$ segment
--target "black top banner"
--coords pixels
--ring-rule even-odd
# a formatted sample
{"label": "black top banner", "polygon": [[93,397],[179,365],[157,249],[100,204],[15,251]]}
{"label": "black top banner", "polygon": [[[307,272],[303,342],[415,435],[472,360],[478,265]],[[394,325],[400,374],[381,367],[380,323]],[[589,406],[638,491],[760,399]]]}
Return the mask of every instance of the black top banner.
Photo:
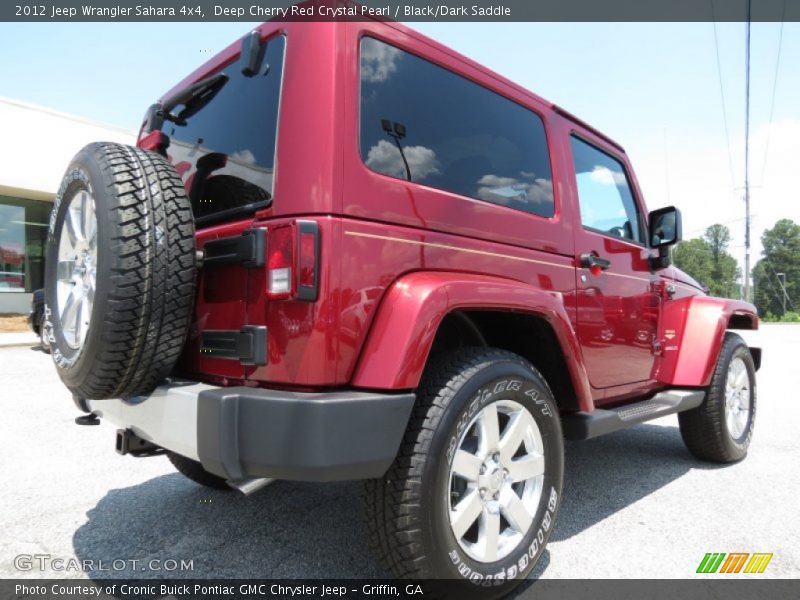
{"label": "black top banner", "polygon": [[273,19],[289,21],[316,21],[386,19],[401,21],[478,22],[677,22],[704,21],[741,22],[749,20],[756,22],[800,21],[800,0],[504,0],[475,2],[454,0],[365,0],[358,2],[347,0],[322,0],[306,2],[271,0],[153,0],[146,2],[131,0],[58,0],[54,2],[13,2],[0,2],[0,22],[112,22],[263,21]]}

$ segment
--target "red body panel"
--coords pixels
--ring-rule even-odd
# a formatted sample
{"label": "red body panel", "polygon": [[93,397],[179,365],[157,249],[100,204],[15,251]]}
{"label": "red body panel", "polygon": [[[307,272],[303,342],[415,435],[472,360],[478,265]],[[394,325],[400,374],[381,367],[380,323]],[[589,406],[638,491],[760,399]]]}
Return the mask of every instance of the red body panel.
{"label": "red body panel", "polygon": [[[320,235],[319,292],[318,301],[267,301],[267,271],[233,266],[202,270],[198,286],[195,318],[180,367],[184,373],[221,383],[313,389],[350,386],[377,389],[411,389],[417,385],[438,325],[449,311],[465,308],[516,311],[546,318],[557,336],[582,410],[643,395],[668,386],[705,386],[731,314],[748,314],[758,325],[752,305],[704,297],[692,280],[670,269],[652,272],[648,260],[656,250],[582,228],[569,137],[574,131],[617,158],[625,167],[641,213],[648,214],[628,159],[617,144],[542,99],[477,64],[399,24],[372,22],[269,23],[260,26],[261,36],[287,35],[277,138],[273,206],[237,222],[197,231],[198,249],[209,240],[234,235],[250,227],[274,227],[297,218],[317,220]],[[506,97],[541,116],[548,139],[555,201],[555,216],[546,218],[380,174],[367,168],[359,153],[359,39],[366,33],[432,61]],[[199,355],[199,334],[208,329],[237,330],[245,324],[268,327],[268,365],[255,367]],[[236,59],[241,43],[237,41],[174,87],[180,89]],[[592,251],[612,261],[610,270],[596,274],[579,267],[579,256]],[[676,350],[668,349],[666,334],[674,330]],[[671,297],[664,291],[667,283],[676,287]]]}
{"label": "red body panel", "polygon": [[759,326],[752,305],[745,302],[694,295],[671,300],[665,304],[662,314],[660,335],[664,339],[663,356],[658,362],[655,377],[659,382],[671,387],[689,387],[709,385],[715,365],[718,351],[722,343],[726,329],[732,315],[744,315],[750,319],[752,330]]}
{"label": "red body panel", "polygon": [[363,350],[352,383],[357,387],[399,389],[416,387],[427,358],[427,354],[442,318],[451,311],[461,309],[485,309],[508,310],[532,314],[545,319],[553,329],[568,358],[568,366],[572,380],[578,383],[576,389],[580,405],[585,410],[591,410],[591,396],[576,340],[561,294],[514,281],[479,275],[436,271],[412,273],[396,281],[389,290],[374,323],[368,343]]}
{"label": "red body panel", "polygon": [[[238,362],[205,356],[200,352],[200,334],[205,330],[239,330],[246,322],[247,272],[242,266],[232,265],[225,268],[201,269],[199,275],[195,295],[195,314],[188,336],[186,346],[179,364],[181,371],[191,373],[203,373],[208,376],[229,379],[236,383],[244,378],[244,368]],[[250,225],[250,220],[246,220],[204,229],[196,234],[197,248],[201,250],[208,241],[239,234]]]}

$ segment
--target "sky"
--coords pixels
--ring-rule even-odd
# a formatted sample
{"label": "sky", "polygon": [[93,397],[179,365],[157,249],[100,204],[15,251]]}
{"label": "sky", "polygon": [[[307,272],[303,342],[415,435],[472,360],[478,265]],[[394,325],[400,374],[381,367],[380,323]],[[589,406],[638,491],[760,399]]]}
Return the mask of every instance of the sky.
{"label": "sky", "polygon": [[[410,23],[412,27],[492,69],[582,118],[625,146],[649,209],[673,204],[682,210],[685,238],[698,236],[713,222],[730,226],[734,238],[730,250],[742,266],[744,258],[744,89],[745,23],[717,23],[719,70],[713,23]],[[147,107],[184,76],[256,25],[241,23],[85,23],[0,24],[0,56],[14,58],[0,61],[0,95],[21,100],[135,131]],[[800,53],[800,23],[785,23],[776,74],[781,23],[753,23],[751,35],[751,125],[750,164],[753,265],[761,254],[760,235],[782,217],[800,222]]]}

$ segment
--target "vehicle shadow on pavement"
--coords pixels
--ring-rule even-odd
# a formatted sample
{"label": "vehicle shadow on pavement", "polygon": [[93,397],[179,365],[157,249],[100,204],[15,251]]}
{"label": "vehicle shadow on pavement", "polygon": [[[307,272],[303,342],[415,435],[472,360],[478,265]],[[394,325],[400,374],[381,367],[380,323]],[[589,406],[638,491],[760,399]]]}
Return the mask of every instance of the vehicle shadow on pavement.
{"label": "vehicle shadow on pavement", "polygon": [[565,443],[565,476],[562,496],[563,500],[558,519],[558,524],[552,539],[558,541],[568,539],[683,476],[692,469],[714,469],[722,466],[697,461],[686,449],[677,426],[669,427],[647,424],[643,424],[632,428],[590,440]]}
{"label": "vehicle shadow on pavement", "polygon": [[[140,561],[134,568],[90,571],[92,579],[137,577],[264,578],[358,578],[389,577],[368,546],[366,528],[362,520],[358,482],[318,484],[279,481],[250,496],[203,488],[177,474],[163,475],[131,487],[111,490],[88,514],[88,521],[73,534],[73,545],[78,559],[102,561],[106,567],[115,559]],[[566,540],[696,468],[715,468],[692,458],[684,446],[677,427],[641,426],[585,442],[567,442],[563,500],[553,541]],[[167,572],[147,569],[149,561],[169,561],[193,560],[193,570]],[[541,577],[549,564],[549,555],[546,551],[530,577]]]}
{"label": "vehicle shadow on pavement", "polygon": [[[107,566],[115,559],[140,559],[136,569],[89,572],[91,579],[168,577],[197,578],[365,578],[389,577],[367,545],[367,531],[362,521],[359,497],[360,485],[356,482],[318,484],[278,481],[252,495],[202,488],[177,473],[158,477],[135,486],[109,491],[87,515],[89,520],[73,534],[73,547],[80,560],[102,560]],[[170,560],[193,560],[193,570],[165,572],[146,570],[149,562]]]}

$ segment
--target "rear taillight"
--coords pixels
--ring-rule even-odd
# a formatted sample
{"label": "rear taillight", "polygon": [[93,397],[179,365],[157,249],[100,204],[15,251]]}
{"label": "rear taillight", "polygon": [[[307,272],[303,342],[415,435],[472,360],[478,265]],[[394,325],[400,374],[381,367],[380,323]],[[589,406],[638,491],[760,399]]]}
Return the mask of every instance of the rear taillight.
{"label": "rear taillight", "polygon": [[314,302],[318,297],[319,277],[319,228],[316,222],[299,220],[287,225],[282,225],[268,230],[267,266],[267,296],[273,300],[295,299]]}
{"label": "rear taillight", "polygon": [[294,292],[295,234],[294,224],[270,229],[268,233],[268,242],[267,265],[268,273],[267,294],[272,299],[287,299],[292,297]]}

